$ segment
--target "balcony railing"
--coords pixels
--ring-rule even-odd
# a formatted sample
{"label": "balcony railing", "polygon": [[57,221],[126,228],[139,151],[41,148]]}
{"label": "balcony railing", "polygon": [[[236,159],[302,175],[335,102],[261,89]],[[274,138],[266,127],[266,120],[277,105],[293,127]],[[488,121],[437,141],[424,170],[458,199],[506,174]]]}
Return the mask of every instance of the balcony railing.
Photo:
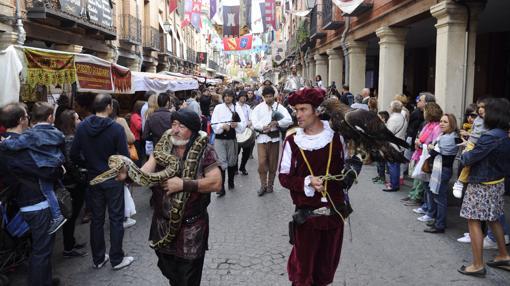
{"label": "balcony railing", "polygon": [[332,0],[323,0],[323,5],[322,9],[323,13],[323,19],[322,17],[323,23],[322,28],[325,30],[335,30],[339,28],[343,25],[344,22],[339,20],[339,9],[333,4]]}
{"label": "balcony railing", "polygon": [[159,30],[155,28],[149,26],[145,26],[144,28],[143,47],[144,49],[152,51],[159,51],[160,47],[160,39]]}
{"label": "balcony railing", "polygon": [[[80,2],[73,1],[53,0],[25,0],[25,5],[27,12],[27,18],[34,20],[38,20],[45,24],[58,26],[60,28],[73,28],[79,26],[87,30],[96,32],[104,36],[105,40],[112,40],[116,39],[117,33],[115,25],[116,11],[115,7],[98,5],[103,2],[89,2],[90,9],[81,7]],[[58,20],[57,24],[48,24],[55,21],[45,21],[49,18]],[[98,4],[93,6],[91,3]]]}
{"label": "balcony railing", "polygon": [[141,20],[131,15],[127,14],[128,15],[121,15],[121,19],[119,27],[119,40],[130,44],[139,45],[141,44],[141,33],[142,31]]}
{"label": "balcony railing", "polygon": [[317,5],[311,10],[310,15],[310,39],[313,40],[325,37],[326,35],[325,33],[320,30],[319,25],[320,21],[319,18],[322,12],[318,11],[318,7]]}

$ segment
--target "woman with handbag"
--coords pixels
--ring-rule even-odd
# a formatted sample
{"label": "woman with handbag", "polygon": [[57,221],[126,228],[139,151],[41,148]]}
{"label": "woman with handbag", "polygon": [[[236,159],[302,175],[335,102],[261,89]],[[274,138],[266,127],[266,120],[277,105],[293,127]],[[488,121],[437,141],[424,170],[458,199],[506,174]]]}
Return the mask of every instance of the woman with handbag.
{"label": "woman with handbag", "polygon": [[510,257],[506,248],[502,225],[498,220],[503,213],[504,203],[503,199],[505,179],[508,175],[510,167],[510,140],[508,133],[510,126],[510,102],[505,99],[498,98],[486,101],[484,124],[488,131],[481,135],[473,149],[462,154],[461,163],[470,167],[468,182],[461,209],[460,216],[467,219],[472,249],[473,261],[471,265],[460,267],[459,272],[463,274],[482,277],[486,275],[486,271],[483,260],[483,235],[480,222],[486,221],[494,233],[498,247],[498,255],[492,260],[487,262],[488,266],[510,271]]}
{"label": "woman with handbag", "polygon": [[[131,159],[135,161],[139,160],[139,156],[136,148],[134,144],[135,142],[135,137],[129,126],[124,118],[119,116],[120,111],[120,107],[119,103],[116,99],[112,99],[112,112],[110,116],[117,123],[121,125],[124,129],[126,136]],[[136,213],[134,209],[134,203],[129,190],[128,186],[125,186],[125,207],[127,210],[128,205],[131,210],[125,211],[125,219],[123,224],[124,228],[130,227],[136,224],[136,220],[135,220],[130,217]]]}
{"label": "woman with handbag", "polygon": [[449,181],[452,175],[453,163],[458,152],[459,148],[457,145],[459,139],[457,122],[455,116],[447,113],[442,116],[439,125],[441,130],[441,134],[433,144],[429,144],[427,147],[431,156],[429,160],[432,164],[432,172],[429,184],[430,191],[428,216],[435,219],[426,225],[430,226],[423,231],[430,233],[444,233],[446,226],[447,204]]}
{"label": "woman with handbag", "polygon": [[70,158],[70,151],[74,138],[76,128],[81,121],[77,113],[73,109],[69,109],[62,112],[59,116],[59,123],[57,127],[65,136],[65,160],[64,167],[67,169],[62,181],[65,187],[70,194],[72,201],[72,214],[63,227],[63,239],[64,247],[63,256],[67,258],[78,257],[84,257],[87,253],[83,250],[87,243],[78,243],[74,237],[75,223],[80,213],[84,203],[85,193],[87,186],[86,171],[78,167]]}
{"label": "woman with handbag", "polygon": [[[424,112],[425,124],[419,134],[415,142],[415,151],[411,159],[414,163],[419,161],[422,155],[423,147],[429,144],[437,139],[441,132],[439,125],[439,122],[443,114],[441,107],[436,102],[428,102],[424,108]],[[413,212],[424,215],[418,218],[418,221],[427,222],[433,220],[427,214],[428,209],[427,198],[429,194],[428,189],[428,174],[424,174],[421,170],[417,171],[424,176],[414,177],[413,186],[409,194],[409,196],[413,202],[417,203],[422,206],[413,210]],[[422,204],[421,202],[423,198],[424,202]],[[412,173],[416,173],[416,171]]]}

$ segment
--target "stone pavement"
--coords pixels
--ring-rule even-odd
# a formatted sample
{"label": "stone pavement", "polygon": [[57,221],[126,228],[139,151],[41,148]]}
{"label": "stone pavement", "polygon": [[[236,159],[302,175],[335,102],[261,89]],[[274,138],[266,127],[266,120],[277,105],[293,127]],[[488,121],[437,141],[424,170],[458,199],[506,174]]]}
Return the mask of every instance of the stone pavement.
{"label": "stone pavement", "polygon": [[[416,220],[417,216],[411,212],[411,207],[403,206],[399,201],[406,193],[385,193],[381,191],[382,185],[374,185],[369,178],[375,177],[375,166],[365,166],[358,184],[350,192],[354,211],[351,217],[350,227],[346,227],[341,262],[333,285],[509,285],[510,273],[488,268],[487,278],[483,279],[468,277],[457,273],[456,269],[463,264],[468,264],[471,258],[470,245],[457,243],[456,239],[467,229],[466,222],[458,218],[459,207],[451,207],[449,211],[449,227],[445,234],[423,234],[424,224]],[[290,285],[286,272],[286,262],[291,249],[287,235],[287,225],[293,211],[288,191],[278,185],[273,193],[257,198],[258,179],[255,160],[250,160],[248,166],[249,176],[236,176],[236,189],[219,199],[213,194],[209,208],[211,227],[209,245],[210,249],[206,255],[202,285],[269,285]],[[136,225],[125,231],[124,246],[126,253],[135,257],[135,261],[129,268],[113,272],[109,266],[99,270],[92,269],[91,254],[83,258],[62,259],[62,237],[58,233],[54,261],[54,272],[65,281],[66,285],[84,286],[125,285],[169,285],[159,271],[155,254],[147,244],[148,233],[151,217],[151,210],[148,203],[150,195],[149,191],[138,188],[133,193],[137,206]],[[21,267],[11,277],[13,285],[24,285],[26,268]],[[88,241],[88,225],[78,225],[77,237]],[[489,259],[496,251],[485,251],[485,258]]]}

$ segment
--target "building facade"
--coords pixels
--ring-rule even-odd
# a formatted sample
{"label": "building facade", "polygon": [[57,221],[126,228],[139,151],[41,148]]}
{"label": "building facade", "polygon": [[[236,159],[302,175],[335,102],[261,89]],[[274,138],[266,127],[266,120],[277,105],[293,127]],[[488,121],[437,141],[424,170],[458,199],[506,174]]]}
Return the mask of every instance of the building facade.
{"label": "building facade", "polygon": [[[134,71],[158,72],[169,71],[190,74],[214,74],[222,68],[218,63],[220,56],[218,50],[215,56],[204,34],[208,31],[200,33],[190,25],[182,27],[184,1],[180,1],[180,7],[170,13],[167,0],[132,0],[128,1],[108,0],[0,0],[0,49],[16,44],[47,49],[91,54],[127,67]],[[211,63],[197,64],[196,59],[197,52],[208,52]]]}
{"label": "building facade", "polygon": [[365,87],[374,89],[378,97],[379,109],[387,109],[394,95],[404,93],[413,99],[421,91],[429,91],[435,94],[439,103],[446,111],[462,117],[465,107],[477,99],[489,96],[510,98],[510,17],[510,1],[486,0],[366,0],[350,14],[345,14],[330,0],[309,1],[292,1],[292,11],[311,10],[304,18],[291,11],[283,40],[288,43],[286,61],[281,65],[299,64],[303,76],[313,84],[316,75],[321,75],[324,85],[329,86],[334,82],[338,88],[342,83],[350,86],[351,92],[355,94]]}

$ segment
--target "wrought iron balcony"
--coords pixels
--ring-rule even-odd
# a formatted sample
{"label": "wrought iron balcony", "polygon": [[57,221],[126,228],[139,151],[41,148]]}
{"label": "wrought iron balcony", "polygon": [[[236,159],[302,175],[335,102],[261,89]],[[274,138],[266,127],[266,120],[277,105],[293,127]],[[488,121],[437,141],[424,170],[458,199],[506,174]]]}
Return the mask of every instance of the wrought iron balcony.
{"label": "wrought iron balcony", "polygon": [[310,38],[312,41],[316,39],[322,38],[326,36],[326,33],[322,32],[319,27],[320,19],[319,19],[322,12],[318,11],[318,7],[317,5],[311,10],[310,15]]}
{"label": "wrought iron balcony", "polygon": [[120,41],[123,42],[136,45],[141,45],[141,35],[142,29],[141,20],[129,14],[125,15],[121,15],[121,19],[119,25],[119,34],[118,36]]}
{"label": "wrought iron balcony", "polygon": [[159,30],[150,26],[145,26],[144,28],[143,47],[145,50],[152,51],[159,51],[160,49],[160,39]]}
{"label": "wrought iron balcony", "polygon": [[322,29],[325,30],[335,30],[343,26],[344,22],[340,20],[339,21],[340,13],[338,7],[337,7],[333,4],[332,0],[323,0],[323,5],[322,9],[323,13],[323,22]]}
{"label": "wrought iron balcony", "polygon": [[[71,28],[81,27],[87,30],[102,35],[105,40],[112,40],[116,39],[117,33],[115,25],[115,7],[99,5],[103,2],[95,1],[89,1],[88,7],[82,7],[80,2],[65,0],[25,0],[25,5],[27,12],[27,18],[47,25],[56,25],[60,28],[73,29]],[[56,21],[47,21],[49,18],[58,20],[57,24],[50,24]]]}

